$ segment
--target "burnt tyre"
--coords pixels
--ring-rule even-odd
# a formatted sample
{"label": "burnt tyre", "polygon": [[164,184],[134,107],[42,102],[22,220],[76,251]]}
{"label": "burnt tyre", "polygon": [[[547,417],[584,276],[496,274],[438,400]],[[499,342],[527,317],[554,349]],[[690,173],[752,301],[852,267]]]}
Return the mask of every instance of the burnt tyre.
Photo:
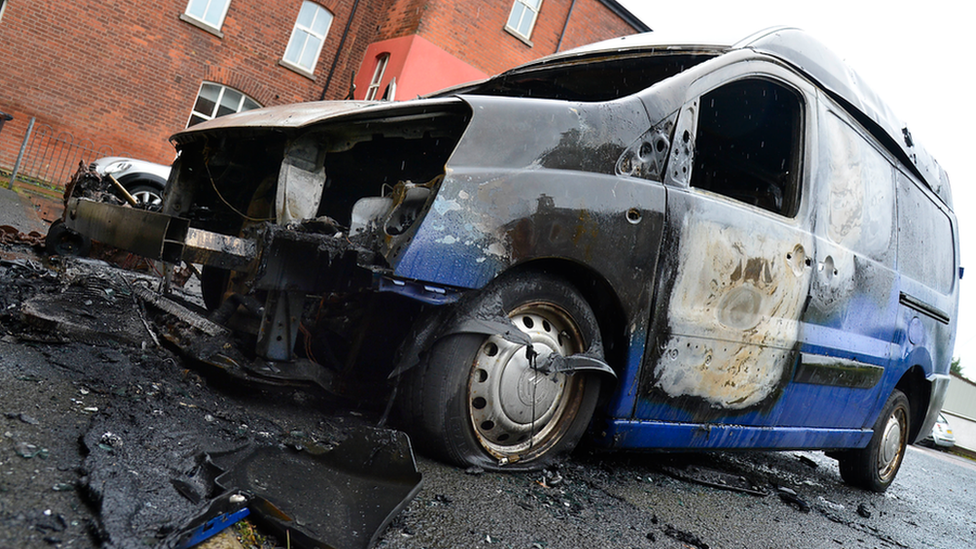
{"label": "burnt tyre", "polygon": [[586,429],[595,409],[600,387],[600,374],[590,371],[560,372],[538,367],[554,354],[569,356],[602,348],[597,321],[589,305],[569,283],[551,276],[521,275],[504,279],[478,296],[470,311],[506,318],[531,341],[531,346],[518,338],[480,333],[452,333],[438,340],[428,354],[428,359],[409,372],[405,390],[407,425],[422,451],[461,466],[478,466],[488,469],[535,469],[543,466],[557,456],[573,449]]}
{"label": "burnt tyre", "polygon": [[885,492],[893,481],[902,463],[906,450],[909,434],[910,405],[906,395],[896,388],[889,397],[874,427],[874,432],[870,442],[866,448],[844,452],[837,456],[842,479],[848,484],[877,492]]}
{"label": "burnt tyre", "polygon": [[77,232],[72,230],[65,226],[63,220],[58,219],[51,224],[48,230],[45,241],[45,246],[46,252],[50,255],[82,257],[87,257],[91,250],[92,243],[90,238]]}

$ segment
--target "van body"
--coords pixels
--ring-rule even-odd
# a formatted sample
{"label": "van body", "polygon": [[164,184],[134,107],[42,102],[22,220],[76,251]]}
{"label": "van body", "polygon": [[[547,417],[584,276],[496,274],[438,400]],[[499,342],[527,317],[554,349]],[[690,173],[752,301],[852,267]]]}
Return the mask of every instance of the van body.
{"label": "van body", "polygon": [[130,208],[110,206],[76,194],[68,203],[67,225],[92,237],[170,261],[203,264],[204,298],[215,312],[230,298],[257,300],[263,307],[237,307],[232,314],[253,316],[254,348],[236,353],[195,350],[197,357],[251,375],[312,380],[335,391],[385,379],[401,423],[422,450],[459,464],[501,468],[537,467],[585,437],[601,447],[670,450],[825,449],[838,458],[846,481],[883,491],[893,479],[908,443],[929,433],[942,405],[954,340],[960,279],[958,232],[946,174],[879,99],[836,56],[799,30],[773,28],[733,45],[654,43],[654,34],[627,37],[552,56],[486,80],[404,103],[340,102],[303,104],[255,110],[202,123],[172,137],[179,152],[159,215],[138,214],[148,236],[121,238],[106,225],[134,222]]}

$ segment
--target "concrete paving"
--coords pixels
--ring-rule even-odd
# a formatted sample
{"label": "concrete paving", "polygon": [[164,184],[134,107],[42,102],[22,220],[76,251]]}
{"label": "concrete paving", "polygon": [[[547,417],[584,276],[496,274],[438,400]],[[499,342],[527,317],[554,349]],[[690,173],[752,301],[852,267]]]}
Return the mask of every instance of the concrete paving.
{"label": "concrete paving", "polygon": [[47,233],[48,225],[38,215],[34,205],[30,199],[12,190],[0,187],[0,225],[11,225],[21,232],[29,234],[30,232],[35,231],[43,235]]}

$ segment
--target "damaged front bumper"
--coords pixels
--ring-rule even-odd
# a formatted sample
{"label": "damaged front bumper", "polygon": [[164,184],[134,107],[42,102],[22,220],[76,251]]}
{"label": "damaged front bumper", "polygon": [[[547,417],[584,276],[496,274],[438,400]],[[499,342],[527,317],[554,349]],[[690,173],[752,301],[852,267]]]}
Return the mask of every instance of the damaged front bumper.
{"label": "damaged front bumper", "polygon": [[[235,284],[240,294],[225,299],[233,308],[251,301],[250,314],[258,320],[253,354],[239,352],[232,331],[223,326],[233,312],[224,307],[204,316],[149,290],[139,291],[142,299],[182,321],[170,326],[166,337],[196,358],[230,372],[267,380],[312,382],[332,391],[336,381],[331,372],[296,355],[296,343],[302,328],[307,296],[346,295],[361,292],[399,294],[415,302],[439,305],[456,301],[460,295],[458,290],[392,277],[381,256],[367,246],[373,238],[364,231],[351,237],[325,229],[315,224],[282,226],[267,222],[250,227],[243,238],[192,228],[188,220],[160,213],[77,197],[68,200],[65,217],[65,226],[99,242],[152,259],[178,265],[182,263],[201,265],[238,273]],[[255,295],[264,299],[254,304]]]}

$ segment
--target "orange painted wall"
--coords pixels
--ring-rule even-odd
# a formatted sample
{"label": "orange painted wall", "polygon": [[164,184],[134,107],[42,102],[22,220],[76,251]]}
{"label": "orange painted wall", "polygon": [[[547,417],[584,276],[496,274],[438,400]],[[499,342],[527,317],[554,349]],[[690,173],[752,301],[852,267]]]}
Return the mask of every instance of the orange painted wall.
{"label": "orange painted wall", "polygon": [[380,85],[378,96],[382,96],[383,92],[395,76],[396,80],[396,100],[412,99],[456,84],[483,79],[489,75],[473,67],[418,35],[410,35],[371,44],[367,49],[362,68],[356,78],[356,99],[364,99],[380,56],[387,52],[391,56]]}

